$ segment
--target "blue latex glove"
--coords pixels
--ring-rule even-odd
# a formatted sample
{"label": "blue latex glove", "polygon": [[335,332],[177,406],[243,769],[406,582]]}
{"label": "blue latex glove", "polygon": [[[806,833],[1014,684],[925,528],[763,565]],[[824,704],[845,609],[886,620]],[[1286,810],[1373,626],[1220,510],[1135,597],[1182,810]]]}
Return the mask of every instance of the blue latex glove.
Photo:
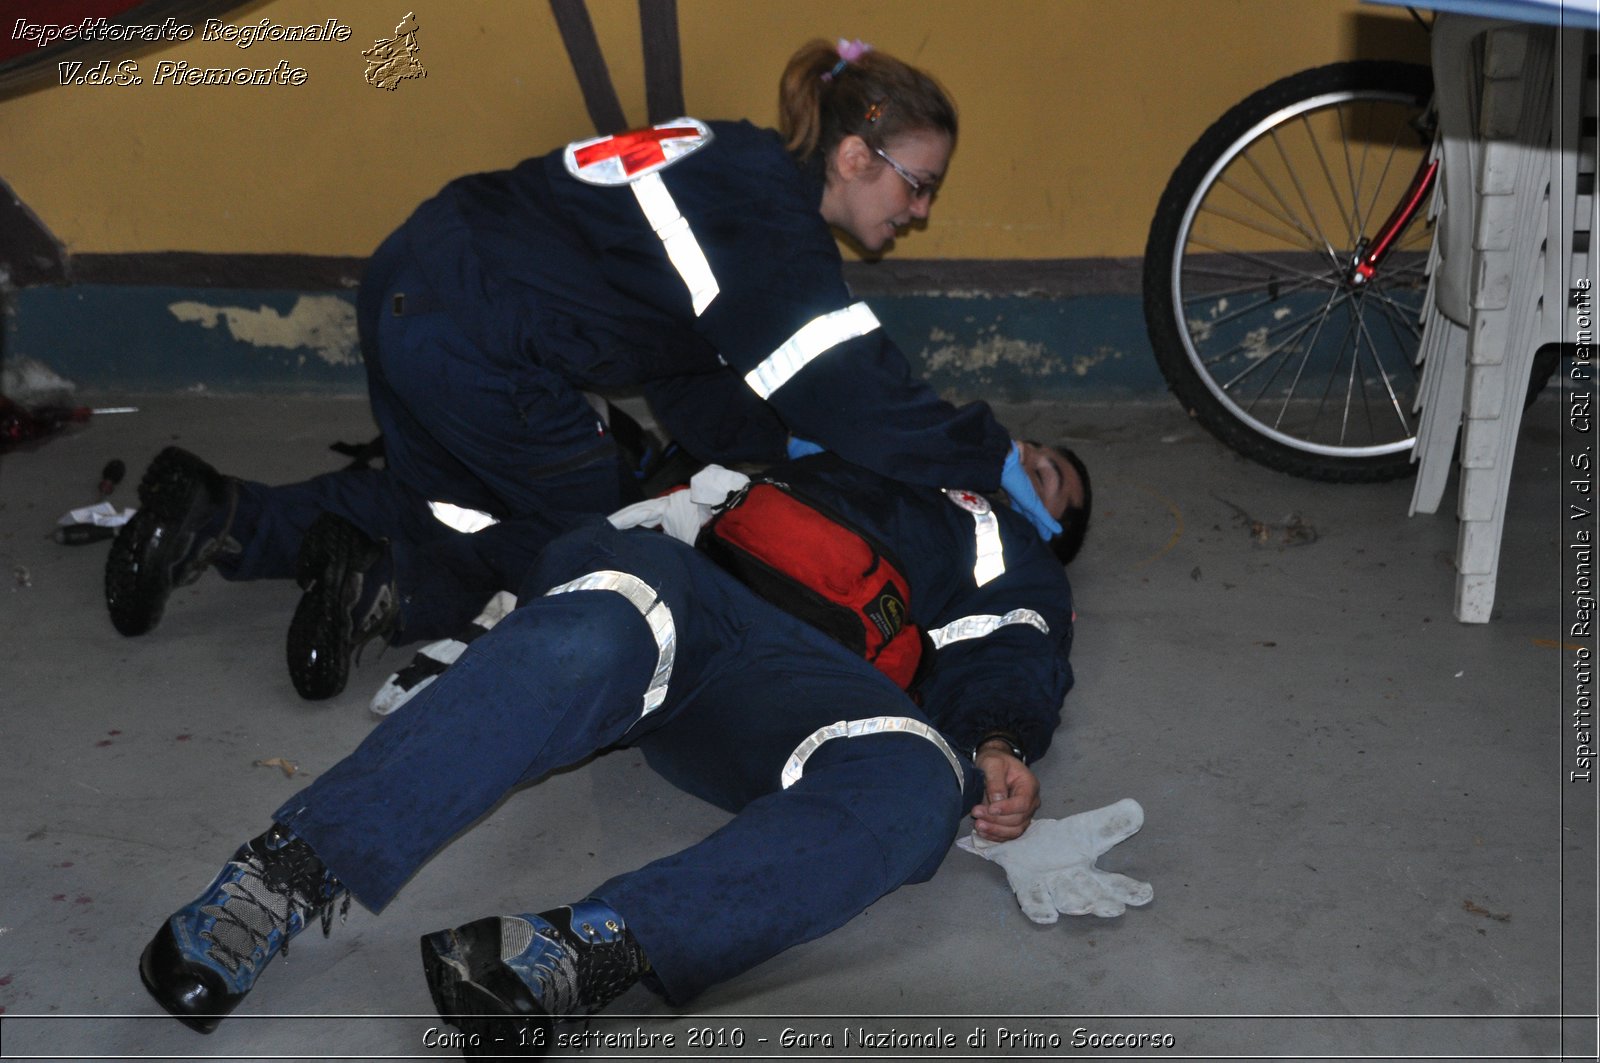
{"label": "blue latex glove", "polygon": [[1007,493],[1015,509],[1030,521],[1046,541],[1061,533],[1061,525],[1049,513],[1020,463],[1020,446],[1014,442],[1002,468],[1001,487]]}
{"label": "blue latex glove", "polygon": [[799,437],[791,435],[787,443],[787,456],[792,460],[823,452],[825,448],[817,444]]}

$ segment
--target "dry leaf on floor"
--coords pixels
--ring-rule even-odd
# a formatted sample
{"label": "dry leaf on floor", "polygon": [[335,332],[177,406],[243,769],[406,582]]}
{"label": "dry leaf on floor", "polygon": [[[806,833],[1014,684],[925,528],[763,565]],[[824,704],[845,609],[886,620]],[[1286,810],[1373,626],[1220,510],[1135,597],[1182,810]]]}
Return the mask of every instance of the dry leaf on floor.
{"label": "dry leaf on floor", "polygon": [[297,762],[279,757],[271,758],[254,761],[255,766],[270,767],[276,767],[283,771],[286,777],[292,777],[299,771]]}

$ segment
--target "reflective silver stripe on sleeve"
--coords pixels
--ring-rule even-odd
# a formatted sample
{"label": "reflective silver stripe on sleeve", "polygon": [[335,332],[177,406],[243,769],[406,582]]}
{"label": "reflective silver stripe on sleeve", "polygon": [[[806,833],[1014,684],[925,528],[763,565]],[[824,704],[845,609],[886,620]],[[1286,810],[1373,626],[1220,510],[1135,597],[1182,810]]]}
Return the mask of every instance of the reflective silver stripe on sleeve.
{"label": "reflective silver stripe on sleeve", "polygon": [[546,592],[546,596],[575,591],[608,590],[621,594],[638,610],[649,626],[658,649],[657,665],[643,697],[642,717],[659,708],[665,698],[675,657],[676,642],[675,625],[669,607],[648,584],[631,574],[613,570],[600,570],[557,586]]}
{"label": "reflective silver stripe on sleeve", "polygon": [[993,614],[977,614],[961,618],[930,632],[929,637],[936,648],[942,648],[949,643],[984,637],[1005,626],[1019,624],[1030,625],[1048,636],[1050,628],[1041,615],[1030,609],[1015,609],[1002,616]]}
{"label": "reflective silver stripe on sleeve", "polygon": [[763,400],[767,399],[814,359],[840,343],[865,335],[880,327],[880,323],[866,303],[858,302],[842,309],[817,317],[801,328],[745,376],[745,381]]}
{"label": "reflective silver stripe on sleeve", "polygon": [[473,533],[500,522],[485,512],[442,502],[434,501],[428,503],[432,515],[438,520],[454,530],[466,533]]}
{"label": "reflective silver stripe on sleeve", "polygon": [[944,739],[936,730],[921,722],[910,718],[883,716],[862,720],[837,722],[819,729],[803,740],[787,761],[781,775],[782,788],[787,789],[801,778],[806,761],[824,743],[837,738],[896,732],[918,735],[935,744],[946,758],[956,776],[958,789],[965,789],[965,776],[960,760]]}
{"label": "reflective silver stripe on sleeve", "polygon": [[659,173],[651,173],[634,181],[629,185],[637,199],[649,224],[661,240],[669,259],[689,290],[695,315],[699,317],[719,294],[719,286],[707,260],[687,220],[683,217]]}

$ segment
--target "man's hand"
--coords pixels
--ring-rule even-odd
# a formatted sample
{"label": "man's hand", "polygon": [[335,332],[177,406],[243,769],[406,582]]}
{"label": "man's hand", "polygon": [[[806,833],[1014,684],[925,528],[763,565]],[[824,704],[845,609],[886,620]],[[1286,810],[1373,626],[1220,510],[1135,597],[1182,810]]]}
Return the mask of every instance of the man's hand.
{"label": "man's hand", "polygon": [[990,740],[978,749],[974,763],[984,773],[987,802],[973,807],[974,831],[979,837],[989,841],[1000,842],[1017,838],[1026,830],[1040,805],[1038,780],[1024,763],[1012,754],[1008,745],[1001,741]]}

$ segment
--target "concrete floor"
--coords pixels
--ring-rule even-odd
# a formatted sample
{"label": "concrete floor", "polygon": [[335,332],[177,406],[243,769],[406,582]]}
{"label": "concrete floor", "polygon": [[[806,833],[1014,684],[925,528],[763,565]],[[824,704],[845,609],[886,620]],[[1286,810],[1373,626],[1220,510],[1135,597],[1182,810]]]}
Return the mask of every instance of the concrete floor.
{"label": "concrete floor", "polygon": [[[1452,620],[1454,518],[1407,516],[1410,482],[1344,488],[1294,480],[1237,459],[1188,422],[1174,404],[1002,408],[1016,432],[1076,443],[1096,474],[1098,521],[1073,575],[1080,617],[1075,660],[1079,681],[1053,751],[1039,766],[1046,816],[1063,816],[1133,796],[1146,808],[1146,827],[1102,863],[1155,884],[1155,903],[1117,919],[1069,918],[1045,928],[1023,918],[998,868],[955,850],[933,882],[894,893],[837,934],[786,953],[700,999],[682,1016],[639,988],[592,1025],[593,1033],[672,1035],[673,1050],[589,1049],[594,1059],[689,1055],[692,1030],[720,1031],[723,1054],[745,1058],[884,1058],[850,1040],[858,1029],[956,1038],[937,1053],[905,1040],[900,1056],[1515,1057],[1594,1054],[1594,1022],[1558,1018],[1594,1009],[1594,793],[1564,791],[1556,400],[1547,396],[1530,412],[1520,445],[1493,623],[1467,627]],[[515,795],[426,866],[381,917],[356,907],[327,941],[306,933],[218,1033],[201,1038],[162,1014],[140,986],[135,962],[148,937],[305,778],[323,772],[371,729],[366,700],[409,650],[367,659],[340,699],[312,705],[294,695],[282,662],[282,638],[298,592],[289,584],[231,585],[212,576],[176,593],[160,629],[136,641],[117,636],[105,618],[101,584],[106,546],[62,547],[45,538],[59,513],[90,502],[107,459],[127,461],[124,504],[151,455],[176,440],[237,475],[279,483],[338,466],[326,445],[371,434],[359,400],[94,395],[87,402],[137,402],[142,412],[99,420],[0,464],[0,661],[0,1039],[4,1057],[423,1058],[454,1055],[427,1042],[435,1021],[417,959],[418,934],[496,912],[536,910],[577,897],[609,875],[694,842],[724,818],[656,778],[633,752],[613,754]],[[1290,545],[1284,527],[1312,527],[1315,541]],[[298,763],[302,778],[257,763],[275,757]],[[1102,1037],[1171,1035],[1138,1048]],[[783,1043],[785,1027],[817,1038],[808,1048]]]}

